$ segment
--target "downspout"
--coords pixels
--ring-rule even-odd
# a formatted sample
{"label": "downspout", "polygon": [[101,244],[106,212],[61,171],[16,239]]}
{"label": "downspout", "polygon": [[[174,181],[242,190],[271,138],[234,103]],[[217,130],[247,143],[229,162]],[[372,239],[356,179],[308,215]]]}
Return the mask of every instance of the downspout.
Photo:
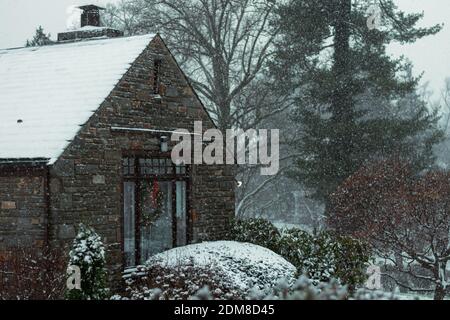
{"label": "downspout", "polygon": [[46,221],[45,242],[46,247],[49,248],[50,243],[49,238],[50,240],[50,227],[51,207],[51,203],[50,176],[50,168],[47,164],[46,168],[45,177],[45,196],[46,216],[47,214]]}

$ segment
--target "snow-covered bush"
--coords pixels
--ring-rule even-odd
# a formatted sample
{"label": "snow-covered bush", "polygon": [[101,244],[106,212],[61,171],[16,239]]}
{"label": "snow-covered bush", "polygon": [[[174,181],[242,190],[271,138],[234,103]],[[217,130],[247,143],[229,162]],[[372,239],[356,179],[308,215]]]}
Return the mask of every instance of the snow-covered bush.
{"label": "snow-covered bush", "polygon": [[349,286],[351,290],[352,290],[361,285],[367,280],[367,269],[369,266],[372,255],[372,251],[367,243],[361,241],[350,237],[342,236],[330,235],[335,238],[338,244],[335,249],[337,257],[336,261],[337,267],[335,277],[339,279],[343,283]]}
{"label": "snow-covered bush", "polygon": [[187,300],[202,288],[206,286],[212,289],[210,294],[212,299],[242,299],[242,292],[231,283],[229,283],[208,267],[202,266],[196,266],[192,263],[185,263],[187,264],[173,267],[163,266],[156,264],[145,266],[139,266],[134,269],[125,271],[124,278],[127,290],[121,295],[132,300]]}
{"label": "snow-covered bush", "polygon": [[81,290],[76,289],[68,290],[66,294],[67,299],[86,300],[97,300],[105,298],[108,290],[106,288],[107,275],[105,267],[105,248],[99,235],[92,229],[80,224],[78,233],[75,239],[74,239],[72,248],[69,254],[70,257],[69,266],[76,266],[80,268],[81,274]]}
{"label": "snow-covered bush", "polygon": [[370,250],[358,241],[347,237],[339,237],[327,232],[322,232],[316,235],[312,235],[301,230],[294,228],[282,231],[279,242],[279,254],[295,265],[298,269],[299,274],[305,274],[315,283],[324,282],[328,282],[333,278],[338,279],[343,283],[353,288],[363,283],[366,279],[366,271],[370,257]]}
{"label": "snow-covered bush", "polygon": [[306,274],[314,283],[325,282],[333,278],[339,279],[343,283],[348,285],[352,290],[365,281],[367,264],[370,258],[370,252],[369,248],[358,241],[348,237],[336,236],[328,232],[322,232],[316,235],[312,235],[302,230],[295,228],[287,229],[280,231],[269,221],[262,219],[249,219],[247,220],[238,220],[234,221],[230,238],[236,241],[247,242],[269,248],[283,257],[294,265],[297,269],[299,274]]}
{"label": "snow-covered bush", "polygon": [[294,284],[290,286],[285,281],[280,281],[271,293],[266,294],[253,290],[247,298],[249,300],[347,300],[350,296],[346,286],[342,286],[338,280],[332,279],[328,282],[317,282],[312,280],[305,276],[301,276]]}
{"label": "snow-covered bush", "polygon": [[[347,286],[340,285],[340,281],[332,278],[327,282],[322,282],[318,283],[305,276],[301,276],[291,287],[284,281],[280,281],[278,285],[274,288],[273,292],[269,294],[265,294],[254,289],[247,297],[248,300],[396,300],[394,295],[385,293],[380,291],[373,291],[364,289],[360,289],[353,294],[349,291]],[[204,289],[199,293],[203,296],[207,296],[208,292]]]}
{"label": "snow-covered bush", "polygon": [[337,268],[335,249],[336,243],[331,239],[323,234],[317,236],[313,236],[299,229],[290,229],[282,232],[279,241],[279,253],[297,267],[299,274],[305,274],[315,283],[324,282],[328,282],[336,272]]}
{"label": "snow-covered bush", "polygon": [[230,233],[229,239],[234,241],[241,242],[246,242],[255,244],[269,249],[276,252],[278,251],[278,243],[280,234],[279,231],[271,222],[264,219],[253,218],[251,219],[237,219],[233,221]]}
{"label": "snow-covered bush", "polygon": [[[260,290],[256,287],[249,291],[245,297],[239,297],[248,300],[397,300],[395,295],[382,292],[363,289],[359,289],[353,294],[349,291],[347,286],[342,286],[338,280],[332,279],[326,283],[317,283],[305,276],[301,276],[296,282],[290,284],[284,280],[279,280],[276,286],[269,292]],[[158,300],[168,298],[164,293],[168,289],[150,289],[146,288],[145,292],[141,292],[135,291],[133,296],[129,294],[126,298],[120,295],[116,295],[111,298],[115,300],[137,299]],[[197,300],[229,299],[233,296],[218,295],[217,290],[211,289],[207,284],[184,299]]]}
{"label": "snow-covered bush", "polygon": [[211,296],[215,299],[244,299],[253,288],[266,293],[271,293],[281,279],[292,285],[295,281],[296,268],[280,256],[265,248],[252,244],[227,241],[219,242],[207,242],[173,249],[151,257],[144,266],[139,267],[125,274],[126,288],[125,296],[131,299],[148,299],[155,298],[155,288],[162,290],[156,296],[160,299],[187,299],[203,287],[208,286],[211,290]]}

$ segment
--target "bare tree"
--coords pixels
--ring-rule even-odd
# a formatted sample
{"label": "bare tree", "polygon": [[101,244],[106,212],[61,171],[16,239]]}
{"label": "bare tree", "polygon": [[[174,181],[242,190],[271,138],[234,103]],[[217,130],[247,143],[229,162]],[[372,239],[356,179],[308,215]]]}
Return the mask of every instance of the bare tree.
{"label": "bare tree", "polygon": [[121,0],[115,4],[107,4],[105,13],[102,17],[102,23],[107,26],[120,28],[124,33],[126,35],[135,35],[144,31],[140,29],[140,25],[141,11],[142,5],[139,1],[131,0]]}
{"label": "bare tree", "polygon": [[440,124],[442,130],[444,134],[444,139],[439,145],[435,146],[434,151],[437,157],[437,163],[440,168],[448,169],[450,166],[450,138],[449,134],[450,118],[450,78],[447,78],[444,83],[444,86],[440,93],[440,99],[433,102],[429,100],[429,104],[440,110],[441,119]]}
{"label": "bare tree", "polygon": [[[261,181],[254,182],[253,179],[258,176],[255,171],[259,169],[256,165],[255,167],[246,166],[241,174],[246,177],[246,178],[241,187],[240,197],[238,195],[238,202],[236,208],[236,217],[243,218],[245,215],[246,210],[250,207],[255,205],[255,201],[259,201],[258,200],[257,196],[266,189],[278,179],[279,179],[286,167],[282,168],[277,174],[270,177],[269,178],[259,179]],[[271,199],[268,200],[263,203],[259,203],[258,207],[259,209],[269,207],[279,200],[279,197],[272,195]]]}
{"label": "bare tree", "polygon": [[[269,91],[263,75],[266,65],[273,53],[273,46],[277,31],[269,25],[276,6],[276,1],[272,0],[129,0],[123,2],[121,8],[111,6],[109,10],[112,24],[119,24],[130,33],[143,32],[160,32],[182,66],[187,72],[194,87],[200,94],[210,114],[221,130],[239,127],[240,129],[255,128],[264,118],[281,111],[287,106],[285,101],[278,101],[269,110],[260,104]],[[257,91],[261,96],[255,97]],[[253,102],[249,103],[250,98]]]}
{"label": "bare tree", "polygon": [[450,78],[445,79],[445,84],[443,89],[441,92],[441,97],[443,112],[445,112],[446,113],[444,126],[443,128],[446,133],[448,133],[448,130],[450,122]]}

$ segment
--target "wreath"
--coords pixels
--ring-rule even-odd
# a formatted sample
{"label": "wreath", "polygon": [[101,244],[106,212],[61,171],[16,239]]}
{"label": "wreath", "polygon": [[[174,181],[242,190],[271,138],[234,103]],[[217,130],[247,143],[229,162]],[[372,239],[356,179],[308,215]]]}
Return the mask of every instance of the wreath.
{"label": "wreath", "polygon": [[160,188],[159,183],[155,180],[151,186],[150,185],[151,189],[149,194],[150,200],[150,210],[143,210],[141,217],[141,223],[145,226],[149,226],[154,224],[161,216],[163,212],[164,195]]}

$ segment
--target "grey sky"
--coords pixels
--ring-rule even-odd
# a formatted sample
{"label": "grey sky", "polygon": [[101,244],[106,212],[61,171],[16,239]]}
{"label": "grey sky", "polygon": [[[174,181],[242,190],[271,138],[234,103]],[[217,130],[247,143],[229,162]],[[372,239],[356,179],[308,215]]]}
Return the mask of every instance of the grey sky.
{"label": "grey sky", "polygon": [[394,45],[389,48],[389,52],[396,55],[404,55],[413,61],[416,75],[424,72],[423,81],[430,81],[430,86],[435,92],[435,97],[443,86],[445,78],[450,77],[450,0],[395,0],[398,6],[406,12],[424,12],[425,16],[420,26],[430,26],[439,23],[444,23],[444,27],[442,31],[436,35],[424,38],[411,45]]}
{"label": "grey sky", "polygon": [[[397,55],[403,54],[412,60],[415,66],[416,75],[424,71],[424,81],[430,81],[431,88],[436,92],[440,90],[446,77],[450,77],[450,0],[395,0],[399,7],[408,12],[425,12],[425,18],[421,24],[430,25],[438,23],[445,23],[444,29],[438,35],[421,40],[414,44],[406,46],[394,45],[389,48],[390,53]],[[26,40],[32,37],[37,26],[42,25],[46,31],[51,33],[53,37],[59,32],[65,29],[68,16],[65,12],[69,6],[90,3],[95,3],[100,5],[117,0],[0,0],[0,48],[6,48],[22,46]]]}
{"label": "grey sky", "polygon": [[67,20],[69,16],[66,12],[71,5],[93,4],[104,5],[109,2],[114,2],[117,0],[0,0],[0,48],[7,48],[23,46],[26,40],[32,37],[37,26],[42,25],[46,32],[52,33],[52,37],[56,37],[57,33],[65,30]]}

